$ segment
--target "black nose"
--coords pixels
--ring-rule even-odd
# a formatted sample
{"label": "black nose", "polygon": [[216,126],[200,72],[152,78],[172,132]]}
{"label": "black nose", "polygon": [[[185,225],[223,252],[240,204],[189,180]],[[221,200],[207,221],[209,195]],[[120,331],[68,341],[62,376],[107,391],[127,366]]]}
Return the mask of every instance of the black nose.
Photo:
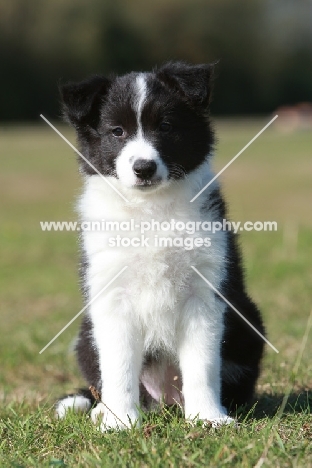
{"label": "black nose", "polygon": [[152,177],[155,173],[157,169],[157,165],[155,161],[151,160],[139,159],[134,162],[133,166],[133,170],[136,176],[141,179],[147,180],[152,178]]}

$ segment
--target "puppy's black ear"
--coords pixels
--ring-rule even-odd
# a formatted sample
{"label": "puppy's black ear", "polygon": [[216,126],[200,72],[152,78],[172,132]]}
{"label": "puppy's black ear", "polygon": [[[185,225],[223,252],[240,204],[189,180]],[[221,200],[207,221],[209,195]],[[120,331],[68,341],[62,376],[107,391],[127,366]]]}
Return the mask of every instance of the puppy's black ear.
{"label": "puppy's black ear", "polygon": [[210,101],[211,95],[212,82],[214,67],[215,64],[209,64],[191,65],[181,62],[169,62],[160,68],[156,73],[158,78],[168,87],[176,91],[195,106],[208,107]]}
{"label": "puppy's black ear", "polygon": [[100,106],[111,85],[111,80],[102,76],[94,76],[89,79],[78,83],[69,83],[61,87],[60,90],[63,106],[63,111],[66,118],[76,129],[87,126],[94,128],[97,128],[100,116]]}

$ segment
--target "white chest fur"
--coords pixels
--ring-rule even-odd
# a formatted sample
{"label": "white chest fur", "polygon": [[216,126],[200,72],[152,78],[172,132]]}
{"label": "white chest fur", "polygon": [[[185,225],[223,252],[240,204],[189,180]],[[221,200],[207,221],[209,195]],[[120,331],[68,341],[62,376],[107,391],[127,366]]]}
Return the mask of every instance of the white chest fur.
{"label": "white chest fur", "polygon": [[[208,171],[204,172],[202,168],[186,180],[172,184],[161,191],[148,194],[126,194],[130,202],[125,202],[98,176],[89,177],[86,181],[86,188],[79,204],[81,220],[88,223],[88,229],[83,232],[83,244],[88,264],[86,280],[91,300],[124,266],[129,267],[103,294],[106,298],[106,308],[101,314],[111,313],[120,301],[129,304],[126,308],[143,333],[145,348],[165,347],[171,352],[176,340],[177,322],[181,320],[181,313],[187,300],[194,296],[206,303],[212,300],[211,292],[206,284],[191,269],[192,265],[196,266],[217,289],[224,276],[224,259],[226,248],[226,232],[204,232],[198,223],[215,220],[215,213],[201,213],[201,200],[190,203],[190,200],[207,179],[213,175]],[[173,219],[175,223],[197,223],[198,230],[194,232],[168,229],[168,225]],[[191,243],[197,238],[210,239],[208,246],[190,248],[180,247],[187,237]],[[101,222],[105,228],[108,222],[117,222],[114,227],[123,226],[124,230],[91,230],[93,222]],[[121,246],[123,239],[140,239],[140,245],[127,247],[129,240]],[[172,245],[170,240],[179,238],[178,245]],[[118,235],[119,243],[112,246],[112,239],[116,240]],[[151,229],[142,231],[150,223]],[[210,192],[216,187],[210,187]],[[131,225],[131,230],[125,229]]]}

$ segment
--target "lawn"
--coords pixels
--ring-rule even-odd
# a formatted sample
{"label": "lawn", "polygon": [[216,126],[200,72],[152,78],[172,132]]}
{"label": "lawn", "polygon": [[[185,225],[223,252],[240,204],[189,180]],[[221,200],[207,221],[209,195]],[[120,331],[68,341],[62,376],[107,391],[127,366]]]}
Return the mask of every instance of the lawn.
{"label": "lawn", "polygon": [[[53,403],[57,397],[82,385],[72,350],[79,323],[79,319],[64,332],[43,354],[38,353],[83,306],[78,285],[77,268],[79,257],[76,234],[68,232],[41,232],[39,221],[75,219],[74,201],[80,190],[80,181],[73,152],[43,121],[36,126],[1,126],[0,131],[0,253],[1,259],[0,282],[1,333],[0,348],[1,362],[0,385],[0,467],[13,467],[195,467],[199,466],[276,467],[312,467],[312,424],[310,412],[312,401],[312,369],[311,336],[307,336],[312,300],[312,239],[311,203],[312,187],[311,131],[302,130],[286,133],[273,123],[220,177],[229,206],[231,218],[236,221],[278,221],[278,232],[242,232],[241,238],[248,288],[264,315],[269,339],[279,351],[279,355],[267,347],[254,404],[238,412],[239,426],[216,429],[189,426],[184,422],[178,409],[163,408],[143,417],[142,427],[127,432],[100,434],[86,416],[71,415],[61,422],[53,418]],[[216,121],[218,140],[214,169],[219,170],[268,122],[269,118],[224,121]],[[67,128],[56,122],[59,129],[74,143],[74,134]],[[283,412],[278,410],[286,393],[289,397]]]}

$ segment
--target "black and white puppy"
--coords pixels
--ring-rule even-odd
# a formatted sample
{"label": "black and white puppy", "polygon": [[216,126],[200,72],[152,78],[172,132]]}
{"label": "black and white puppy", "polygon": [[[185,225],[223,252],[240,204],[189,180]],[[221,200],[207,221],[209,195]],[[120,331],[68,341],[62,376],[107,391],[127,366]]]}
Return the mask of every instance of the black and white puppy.
{"label": "black and white puppy", "polygon": [[[190,200],[214,177],[210,166],[214,140],[208,112],[211,90],[212,65],[192,65],[171,62],[149,73],[132,73],[112,78],[95,76],[81,83],[65,85],[62,89],[65,116],[76,129],[81,152],[93,167],[80,158],[80,166],[84,179],[84,190],[78,204],[81,220],[90,222],[102,220],[120,222],[134,220],[135,229],[130,232],[118,232],[119,237],[140,238],[140,223],[168,221],[159,232],[148,231],[147,241],[140,246],[122,247],[111,241],[112,231],[83,231],[82,236],[82,277],[86,303],[91,302],[83,319],[76,349],[80,368],[89,385],[95,387],[102,397],[97,406],[89,390],[61,399],[57,404],[57,413],[61,418],[69,408],[90,411],[92,419],[99,422],[101,429],[122,428],[139,423],[139,404],[153,401],[182,404],[187,420],[201,419],[216,425],[231,422],[227,411],[249,401],[253,394],[263,351],[263,341],[204,281],[192,268],[192,265],[245,316],[260,332],[264,333],[260,313],[245,291],[240,255],[234,234],[227,229],[209,233],[209,245],[206,232],[200,229],[203,222],[222,221],[226,216],[225,204],[216,181],[191,203]],[[191,235],[172,228],[171,220],[182,223],[195,222],[198,229],[190,236],[195,240],[192,248],[185,248],[185,243],[159,246],[154,236],[184,240]],[[126,270],[107,287],[110,282],[126,265]]]}

